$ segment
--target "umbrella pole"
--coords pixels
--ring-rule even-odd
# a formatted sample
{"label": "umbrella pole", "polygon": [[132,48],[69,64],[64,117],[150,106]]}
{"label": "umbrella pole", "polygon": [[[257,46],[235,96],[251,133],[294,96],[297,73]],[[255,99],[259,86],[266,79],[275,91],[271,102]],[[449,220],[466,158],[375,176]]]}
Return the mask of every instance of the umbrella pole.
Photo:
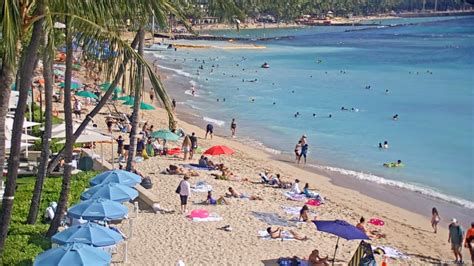
{"label": "umbrella pole", "polygon": [[338,247],[339,238],[338,236],[337,240],[334,253],[332,263],[333,266],[335,262],[335,258]]}

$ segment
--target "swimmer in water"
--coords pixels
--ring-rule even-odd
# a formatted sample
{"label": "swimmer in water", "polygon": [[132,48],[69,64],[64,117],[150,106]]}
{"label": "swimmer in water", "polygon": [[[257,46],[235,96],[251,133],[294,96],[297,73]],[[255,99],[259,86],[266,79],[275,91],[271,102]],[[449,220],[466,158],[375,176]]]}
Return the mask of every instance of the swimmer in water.
{"label": "swimmer in water", "polygon": [[223,98],[223,102],[227,101],[226,100],[226,98]]}
{"label": "swimmer in water", "polygon": [[332,114],[330,114],[329,113],[328,118],[332,118]]}
{"label": "swimmer in water", "polygon": [[387,141],[384,141],[383,147],[384,149],[388,149],[389,148],[388,143]]}
{"label": "swimmer in water", "polygon": [[385,91],[385,94],[389,94],[389,90],[387,88]]}
{"label": "swimmer in water", "polygon": [[382,143],[379,142],[379,146],[378,144],[379,149],[382,149],[383,148]]}
{"label": "swimmer in water", "polygon": [[399,117],[398,114],[396,114],[391,118],[396,121],[397,121]]}
{"label": "swimmer in water", "polygon": [[191,90],[192,88],[192,95],[195,96],[195,93],[196,91],[194,86],[192,86]]}
{"label": "swimmer in water", "polygon": [[349,110],[347,109],[343,106],[342,108],[341,106],[341,110],[344,111]]}
{"label": "swimmer in water", "polygon": [[276,105],[276,102],[273,102],[273,105]]}
{"label": "swimmer in water", "polygon": [[293,91],[292,89],[292,93],[295,93],[294,89]]}
{"label": "swimmer in water", "polygon": [[316,117],[316,115],[317,114],[313,113],[313,117]]}

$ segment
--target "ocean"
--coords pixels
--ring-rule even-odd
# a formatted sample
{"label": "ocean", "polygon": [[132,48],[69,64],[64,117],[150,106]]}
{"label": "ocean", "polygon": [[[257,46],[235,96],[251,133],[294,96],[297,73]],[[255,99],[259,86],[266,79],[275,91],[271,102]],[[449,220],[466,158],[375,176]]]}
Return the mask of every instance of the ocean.
{"label": "ocean", "polygon": [[[332,171],[355,178],[405,189],[474,209],[473,141],[474,37],[474,16],[461,18],[405,19],[376,22],[376,27],[317,27],[298,29],[268,29],[213,32],[224,36],[254,39],[248,42],[267,47],[263,49],[184,49],[173,52],[154,53],[160,65],[182,81],[183,91],[170,93],[200,118],[227,132],[232,118],[237,119],[239,140],[259,142],[271,152],[291,155],[298,140],[303,134],[307,134],[309,145],[308,166]],[[405,167],[387,168],[382,164],[401,160]],[[388,141],[389,149],[378,149],[378,143]],[[267,70],[260,67],[265,61],[271,66]],[[197,88],[195,97],[191,92],[192,84]],[[197,42],[208,45],[220,45],[212,42]],[[391,119],[397,113],[398,120]]]}

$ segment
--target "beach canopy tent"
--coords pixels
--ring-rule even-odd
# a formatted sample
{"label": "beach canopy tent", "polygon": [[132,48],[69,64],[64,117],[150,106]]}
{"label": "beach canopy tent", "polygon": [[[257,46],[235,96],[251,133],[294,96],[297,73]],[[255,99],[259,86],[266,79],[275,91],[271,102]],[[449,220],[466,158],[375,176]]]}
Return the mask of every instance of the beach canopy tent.
{"label": "beach canopy tent", "polygon": [[[96,133],[92,133],[90,134],[82,134],[78,137],[74,143],[82,143],[101,142],[111,142],[113,137]],[[59,143],[66,143],[66,141],[65,139],[58,142]]]}
{"label": "beach canopy tent", "polygon": [[176,134],[167,129],[163,129],[161,130],[155,131],[150,134],[150,136],[154,138],[163,139],[167,141],[177,141],[180,137]]}
{"label": "beach canopy tent", "polygon": [[134,99],[134,97],[132,96],[126,95],[128,96],[122,96],[117,98],[117,100],[125,101],[126,102],[135,100]]}
{"label": "beach canopy tent", "polygon": [[112,183],[117,183],[131,187],[132,187],[141,182],[141,178],[140,176],[130,172],[122,170],[110,170],[112,171],[107,171],[102,173],[98,175],[92,179],[89,182],[91,186],[96,186],[96,185]]}
{"label": "beach canopy tent", "polygon": [[83,200],[96,199],[100,198],[107,199],[118,202],[124,202],[135,199],[138,195],[138,191],[128,186],[116,183],[105,183],[107,184],[102,184],[94,186],[87,190],[82,193],[80,199]]}
{"label": "beach canopy tent", "polygon": [[56,233],[51,239],[52,242],[57,244],[62,245],[73,243],[78,243],[95,246],[96,247],[103,247],[115,245],[123,240],[122,235],[115,231],[111,229],[93,222],[89,222],[77,225],[70,227],[63,231]]}
{"label": "beach canopy tent", "polygon": [[[82,84],[81,84],[77,82],[71,82],[71,89],[76,90],[74,89],[78,89],[82,87]],[[65,82],[62,82],[58,85],[62,88],[66,87],[65,86]]]}
{"label": "beach canopy tent", "polygon": [[[149,104],[147,104],[143,102],[141,102],[140,105],[140,109],[143,110],[154,110],[157,109],[153,106]],[[133,108],[133,106],[130,107]]]}
{"label": "beach canopy tent", "polygon": [[214,146],[205,151],[204,154],[213,156],[220,155],[230,155],[234,153],[234,150],[226,146],[222,145],[217,145],[219,146]]}
{"label": "beach canopy tent", "polygon": [[[40,125],[40,123],[34,122],[32,122],[24,120],[23,124],[23,128],[27,128],[32,127],[38,125]],[[11,131],[11,130],[13,127],[14,119],[12,118],[6,118],[5,120],[5,124],[7,128]]]}
{"label": "beach canopy tent", "polygon": [[[85,140],[89,139],[93,139],[95,138],[97,140],[79,142],[77,140],[76,143],[84,143],[98,141],[96,142],[105,141],[111,141],[112,137],[111,135],[107,135],[99,130],[95,128],[86,128],[81,134],[79,137],[84,136],[82,139]],[[66,134],[65,129],[61,130],[59,129],[55,131],[52,131],[52,135],[51,138],[65,138]],[[79,126],[76,129],[73,125],[73,131],[76,131]],[[85,135],[90,137],[85,138],[84,139]]]}
{"label": "beach canopy tent", "polygon": [[[54,136],[54,133],[62,132],[60,131],[65,131],[65,123],[60,123],[62,124],[53,125],[51,132],[52,132]],[[94,131],[100,133],[100,132],[97,128],[89,127],[91,126],[86,126],[86,130]],[[79,128],[80,124],[78,123],[73,123],[73,131],[75,131]],[[43,127],[39,129],[43,131],[44,131],[44,127]]]}
{"label": "beach canopy tent", "polygon": [[110,265],[111,261],[111,255],[102,250],[88,245],[77,243],[72,243],[55,248],[47,250],[36,257],[33,265],[36,266],[52,265],[59,266],[83,266],[94,265],[99,266],[106,265]]}
{"label": "beach canopy tent", "polygon": [[111,200],[99,198],[100,199],[94,199],[83,201],[75,205],[68,209],[67,214],[68,216],[73,218],[87,220],[99,221],[108,220],[106,221],[115,220],[119,220],[123,219],[127,216],[128,212],[128,208],[117,202]]}
{"label": "beach canopy tent", "polygon": [[328,233],[338,236],[333,258],[333,265],[334,261],[338,247],[339,239],[342,238],[348,240],[370,240],[370,238],[360,229],[352,225],[347,222],[342,220],[326,221],[318,221],[312,221],[316,226],[317,230]]}
{"label": "beach canopy tent", "polygon": [[[102,89],[100,90],[107,91],[111,85],[111,83],[107,82],[105,83],[104,83],[99,86]],[[115,86],[114,93],[118,93],[122,92],[122,88],[121,88],[117,86],[116,88]]]}
{"label": "beach canopy tent", "polygon": [[95,94],[89,91],[87,91],[83,90],[85,91],[80,91],[75,94],[76,96],[85,98],[89,98],[98,99],[98,96]]}

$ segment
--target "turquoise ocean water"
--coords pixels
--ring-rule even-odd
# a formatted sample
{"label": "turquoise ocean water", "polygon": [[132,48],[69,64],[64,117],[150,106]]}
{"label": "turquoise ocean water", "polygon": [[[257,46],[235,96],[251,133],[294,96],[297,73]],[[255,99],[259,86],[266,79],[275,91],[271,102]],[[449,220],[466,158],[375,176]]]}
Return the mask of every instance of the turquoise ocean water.
{"label": "turquoise ocean water", "polygon": [[[397,27],[322,27],[299,29],[274,30],[221,31],[216,34],[254,39],[283,36],[292,37],[250,42],[267,47],[259,50],[210,49],[156,53],[160,66],[174,71],[176,77],[187,81],[181,103],[191,108],[205,120],[227,129],[232,117],[237,119],[239,137],[258,141],[275,152],[291,154],[297,140],[305,133],[310,143],[309,164],[365,180],[404,188],[459,204],[474,209],[473,139],[474,73],[474,17],[451,19],[408,19],[384,21],[381,25],[408,24]],[[405,163],[404,168],[386,168],[381,165],[385,162],[392,162],[400,159]],[[386,140],[390,149],[380,150],[377,144]],[[197,95],[193,97],[189,91],[192,84],[197,87]],[[268,61],[271,67],[265,70],[259,66]],[[399,114],[399,121],[391,120],[394,114]],[[350,111],[340,111],[343,106]],[[296,112],[301,114],[294,118]]]}

